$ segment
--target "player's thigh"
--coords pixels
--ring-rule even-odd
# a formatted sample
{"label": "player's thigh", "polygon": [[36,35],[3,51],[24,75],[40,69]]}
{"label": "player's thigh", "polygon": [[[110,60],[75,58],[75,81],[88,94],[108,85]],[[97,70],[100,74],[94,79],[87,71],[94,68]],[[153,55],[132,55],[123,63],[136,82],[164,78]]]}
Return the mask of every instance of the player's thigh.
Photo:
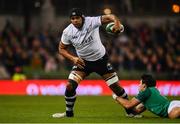
{"label": "player's thigh", "polygon": [[180,116],[180,101],[178,100],[173,100],[172,102],[171,100],[168,110],[168,114],[169,118],[176,118]]}
{"label": "player's thigh", "polygon": [[106,80],[111,77],[115,76],[117,74],[114,72],[111,72],[107,73],[103,75],[102,76],[104,80]]}
{"label": "player's thigh", "polygon": [[102,62],[98,63],[97,64],[99,69],[95,72],[97,73],[102,76],[102,77],[106,82],[109,86],[110,85],[114,83],[117,83],[119,80],[117,74],[114,69],[110,62],[108,60],[106,56],[100,61]]}
{"label": "player's thigh", "polygon": [[68,79],[73,80],[78,83],[80,83],[88,74],[86,72],[80,71],[72,70],[70,74],[69,75]]}
{"label": "player's thigh", "polygon": [[172,119],[180,117],[180,107],[174,107],[168,115],[170,119],[171,118]]}

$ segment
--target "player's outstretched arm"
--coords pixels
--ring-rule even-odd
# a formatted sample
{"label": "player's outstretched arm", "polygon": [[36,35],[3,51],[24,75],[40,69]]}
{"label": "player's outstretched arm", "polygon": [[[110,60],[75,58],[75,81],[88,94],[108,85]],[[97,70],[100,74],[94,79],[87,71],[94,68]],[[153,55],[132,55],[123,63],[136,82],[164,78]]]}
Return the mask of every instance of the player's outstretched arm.
{"label": "player's outstretched arm", "polygon": [[107,24],[105,23],[113,22],[119,24],[120,24],[120,21],[117,16],[116,16],[112,14],[107,14],[109,15],[103,15],[101,16],[101,20],[102,24]]}
{"label": "player's outstretched arm", "polygon": [[137,99],[135,97],[130,100],[125,99],[117,96],[118,95],[113,94],[112,98],[113,96],[113,100],[114,99],[120,104],[124,107],[128,109],[133,108],[139,104],[142,103]]}

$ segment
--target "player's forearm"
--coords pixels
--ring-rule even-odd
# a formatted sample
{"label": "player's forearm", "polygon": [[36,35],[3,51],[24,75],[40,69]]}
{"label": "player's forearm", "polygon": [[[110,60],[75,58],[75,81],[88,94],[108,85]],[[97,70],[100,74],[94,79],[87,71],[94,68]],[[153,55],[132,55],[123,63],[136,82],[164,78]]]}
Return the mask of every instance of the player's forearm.
{"label": "player's forearm", "polygon": [[118,98],[117,96],[116,101],[124,107],[128,109],[134,107],[129,100],[119,97]]}
{"label": "player's forearm", "polygon": [[111,15],[111,17],[112,21],[116,24],[114,25],[120,26],[120,24],[121,24],[119,20],[115,15]]}
{"label": "player's forearm", "polygon": [[73,60],[75,56],[73,56],[70,52],[69,54],[68,47],[70,46],[63,44],[61,41],[59,44],[59,49],[58,47],[59,51],[59,55],[60,54],[66,58],[73,62]]}
{"label": "player's forearm", "polygon": [[111,14],[109,15],[103,15],[102,18],[102,23],[104,24],[105,23],[114,22],[116,26],[117,25],[120,25],[121,24],[119,20],[115,15]]}
{"label": "player's forearm", "polygon": [[117,94],[114,94],[112,95],[113,99],[114,99],[120,104],[124,107],[128,109],[131,108],[132,108],[138,105],[139,103],[140,105],[140,101],[137,99],[135,97],[130,100],[125,99],[116,95]]}
{"label": "player's forearm", "polygon": [[66,50],[64,49],[59,49],[59,54],[60,54],[69,60],[73,62],[73,58],[76,56],[74,56]]}

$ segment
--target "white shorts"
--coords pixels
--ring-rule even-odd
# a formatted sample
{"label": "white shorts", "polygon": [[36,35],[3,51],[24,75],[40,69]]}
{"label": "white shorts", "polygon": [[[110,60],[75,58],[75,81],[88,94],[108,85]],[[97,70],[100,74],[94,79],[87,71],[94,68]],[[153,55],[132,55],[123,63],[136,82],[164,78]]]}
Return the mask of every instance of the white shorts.
{"label": "white shorts", "polygon": [[178,100],[175,100],[171,101],[169,106],[168,109],[168,115],[174,107],[180,107],[180,101]]}

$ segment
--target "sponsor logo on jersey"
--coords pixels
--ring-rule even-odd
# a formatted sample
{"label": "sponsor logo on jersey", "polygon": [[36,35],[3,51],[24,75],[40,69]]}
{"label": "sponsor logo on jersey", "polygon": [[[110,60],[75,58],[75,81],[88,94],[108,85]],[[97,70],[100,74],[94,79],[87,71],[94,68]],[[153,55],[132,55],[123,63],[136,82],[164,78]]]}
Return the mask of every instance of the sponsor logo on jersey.
{"label": "sponsor logo on jersey", "polygon": [[77,39],[79,37],[77,36],[72,36],[72,39]]}

